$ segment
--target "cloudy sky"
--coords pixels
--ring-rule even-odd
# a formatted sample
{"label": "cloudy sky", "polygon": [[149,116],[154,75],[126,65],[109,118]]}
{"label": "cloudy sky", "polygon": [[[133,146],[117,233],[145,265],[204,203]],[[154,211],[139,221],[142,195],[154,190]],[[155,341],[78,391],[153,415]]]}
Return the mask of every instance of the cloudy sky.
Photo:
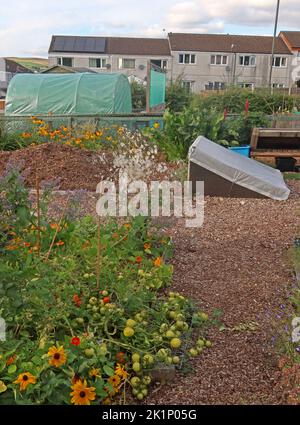
{"label": "cloudy sky", "polygon": [[[257,34],[272,34],[277,0],[136,0],[11,0],[1,2],[0,17],[0,56],[46,56],[52,34],[93,35],[103,35],[163,36],[165,32],[195,32]],[[279,30],[300,30],[300,0],[281,0]]]}

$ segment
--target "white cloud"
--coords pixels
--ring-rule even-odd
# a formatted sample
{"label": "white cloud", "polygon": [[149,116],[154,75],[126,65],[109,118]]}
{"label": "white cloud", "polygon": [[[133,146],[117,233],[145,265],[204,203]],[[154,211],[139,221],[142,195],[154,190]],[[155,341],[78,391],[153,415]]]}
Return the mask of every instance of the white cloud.
{"label": "white cloud", "polygon": [[[276,0],[247,0],[247,2],[239,0],[151,0],[142,0],[138,2],[134,0],[84,0],[39,0],[11,0],[1,5],[0,22],[0,56],[30,56],[37,55],[46,56],[52,34],[97,35],[113,35],[164,36],[163,28],[168,32],[228,32],[233,28],[242,33],[258,31],[271,34],[275,16]],[[299,29],[300,4],[299,0],[282,0],[280,10],[279,29]]]}

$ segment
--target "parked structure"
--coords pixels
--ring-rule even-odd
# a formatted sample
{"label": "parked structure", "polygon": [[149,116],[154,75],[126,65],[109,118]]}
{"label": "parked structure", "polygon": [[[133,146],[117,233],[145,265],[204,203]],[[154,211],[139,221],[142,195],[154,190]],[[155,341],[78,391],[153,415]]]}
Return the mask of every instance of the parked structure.
{"label": "parked structure", "polygon": [[[187,89],[196,92],[207,90],[223,89],[227,85],[237,85],[248,88],[267,87],[269,71],[271,64],[272,37],[222,34],[203,34],[169,33],[167,38],[92,37],[74,36],[53,36],[51,42],[49,50],[49,66],[56,66],[88,68],[97,72],[120,72],[130,77],[145,80],[147,73],[147,62],[150,61],[166,70],[168,80],[174,80],[180,77]],[[273,88],[291,88],[295,83],[292,77],[293,61],[296,55],[300,56],[300,32],[282,32],[276,40],[272,82]]]}
{"label": "parked structure", "polygon": [[5,58],[0,58],[0,97],[4,98],[5,97],[8,85],[13,76],[19,73],[31,73],[33,72],[29,69],[23,66],[12,60]]}

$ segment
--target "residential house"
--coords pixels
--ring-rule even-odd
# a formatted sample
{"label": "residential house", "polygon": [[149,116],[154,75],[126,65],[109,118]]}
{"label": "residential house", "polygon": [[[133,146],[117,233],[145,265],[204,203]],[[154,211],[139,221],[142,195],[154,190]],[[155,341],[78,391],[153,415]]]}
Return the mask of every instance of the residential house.
{"label": "residential house", "polygon": [[[165,69],[169,81],[181,78],[185,87],[194,92],[221,89],[229,85],[236,85],[247,88],[268,87],[272,55],[273,37],[268,36],[215,34],[169,33],[167,38],[98,37],[70,36],[53,36],[51,42],[49,50],[49,66],[54,66],[80,68],[88,68],[97,72],[121,72],[133,79],[145,81],[147,73],[147,64],[149,60],[153,63]],[[272,74],[272,84],[274,88],[290,88],[294,83],[293,64],[296,56],[300,56],[300,32],[282,32],[275,40]]]}
{"label": "residential house", "polygon": [[5,58],[0,58],[0,98],[4,98],[6,94],[7,89],[9,82],[14,75],[18,73],[31,73],[33,72],[29,69],[23,66],[12,60]]}
{"label": "residential house", "polygon": [[300,32],[298,31],[284,31],[280,32],[279,36],[284,42],[292,53],[294,57],[293,57],[291,69],[291,76],[292,82],[299,87],[300,87]]}
{"label": "residential house", "polygon": [[[271,61],[272,42],[273,38],[266,36],[253,36],[221,34],[197,34],[169,33],[171,52],[173,58],[172,79],[181,77],[185,85],[191,90],[197,92],[204,90],[221,89],[228,85],[233,84],[243,87],[251,88],[267,86]],[[275,42],[275,54],[273,62],[272,83],[274,87],[290,87],[290,66],[292,58],[292,54],[282,39],[278,37]]]}
{"label": "residential house", "polygon": [[49,50],[49,66],[60,65],[70,67],[83,67],[91,69],[98,72],[118,72],[123,73],[128,76],[132,76],[145,81],[147,73],[147,62],[150,60],[155,64],[170,71],[171,67],[171,57],[168,39],[149,38],[109,37],[62,36],[55,35],[52,38]]}

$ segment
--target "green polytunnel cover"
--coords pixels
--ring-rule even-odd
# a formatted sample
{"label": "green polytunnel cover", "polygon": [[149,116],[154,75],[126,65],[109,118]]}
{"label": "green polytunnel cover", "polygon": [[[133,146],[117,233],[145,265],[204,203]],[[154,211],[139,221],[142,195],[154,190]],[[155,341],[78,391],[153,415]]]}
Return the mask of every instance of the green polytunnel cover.
{"label": "green polytunnel cover", "polygon": [[105,114],[122,113],[127,114],[132,112],[131,91],[130,85],[126,76],[122,74],[114,73],[107,74],[89,73],[77,73],[75,74],[19,74],[13,77],[8,88],[6,99],[5,115],[39,115],[51,113],[54,114],[77,114],[81,115],[90,114]]}

